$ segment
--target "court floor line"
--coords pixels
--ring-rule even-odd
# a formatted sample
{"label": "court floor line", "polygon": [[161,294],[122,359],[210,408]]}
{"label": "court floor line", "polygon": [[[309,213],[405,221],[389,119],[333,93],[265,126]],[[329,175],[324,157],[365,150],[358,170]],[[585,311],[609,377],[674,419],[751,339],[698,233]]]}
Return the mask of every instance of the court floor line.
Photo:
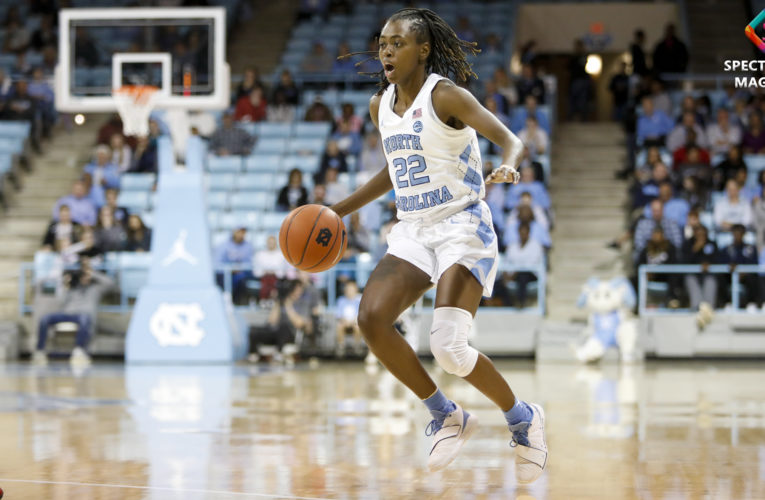
{"label": "court floor line", "polygon": [[223,490],[213,490],[163,487],[153,486],[129,485],[78,482],[60,481],[21,479],[0,478],[0,483],[9,482],[21,483],[42,484],[97,487],[148,490],[157,491],[167,491],[181,493],[192,493],[215,494],[259,498],[274,498],[294,500],[328,500],[328,498],[291,496],[227,491]]}

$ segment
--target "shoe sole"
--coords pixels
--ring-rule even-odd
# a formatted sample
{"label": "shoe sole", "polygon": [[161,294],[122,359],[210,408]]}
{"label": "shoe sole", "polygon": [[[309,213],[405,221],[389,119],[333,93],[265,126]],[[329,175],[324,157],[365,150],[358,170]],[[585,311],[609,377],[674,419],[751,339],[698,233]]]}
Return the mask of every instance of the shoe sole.
{"label": "shoe sole", "polygon": [[[529,406],[533,407],[534,411],[539,413],[540,420],[543,431],[543,443],[546,451],[547,450],[546,435],[544,431],[545,421],[545,414],[543,409],[538,405],[533,403],[529,403]],[[533,479],[529,481],[524,481],[518,480],[518,483],[524,485],[530,484],[536,481],[542,475],[540,472],[540,475]],[[539,467],[543,474],[546,463],[550,452],[546,452],[545,462],[543,467]]]}
{"label": "shoe sole", "polygon": [[478,420],[476,416],[471,414],[459,438],[458,446],[453,454],[443,465],[428,467],[429,472],[434,472],[445,468],[456,458],[465,442],[471,437],[478,425]]}

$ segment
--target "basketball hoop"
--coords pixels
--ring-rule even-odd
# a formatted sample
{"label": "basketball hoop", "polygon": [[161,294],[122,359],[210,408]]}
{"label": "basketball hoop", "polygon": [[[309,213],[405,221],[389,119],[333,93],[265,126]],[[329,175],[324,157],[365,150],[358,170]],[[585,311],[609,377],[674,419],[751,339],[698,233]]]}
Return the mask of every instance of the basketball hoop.
{"label": "basketball hoop", "polygon": [[123,123],[123,133],[127,136],[148,136],[149,132],[149,116],[154,107],[155,101],[159,94],[159,88],[148,85],[126,85],[113,90],[113,97],[118,111]]}

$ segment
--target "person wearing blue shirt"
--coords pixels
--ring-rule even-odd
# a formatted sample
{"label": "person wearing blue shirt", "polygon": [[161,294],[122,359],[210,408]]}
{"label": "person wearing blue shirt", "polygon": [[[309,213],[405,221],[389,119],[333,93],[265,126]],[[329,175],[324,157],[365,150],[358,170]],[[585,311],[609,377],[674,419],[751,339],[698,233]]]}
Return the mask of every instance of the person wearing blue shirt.
{"label": "person wearing blue shirt", "polygon": [[518,134],[526,125],[526,120],[528,116],[533,116],[536,118],[538,126],[549,134],[551,133],[551,128],[548,115],[544,110],[538,108],[537,103],[537,99],[532,95],[527,95],[525,100],[524,107],[516,109],[513,113],[511,119],[511,124],[510,128],[513,133]]}
{"label": "person wearing blue shirt", "polygon": [[78,180],[73,183],[72,193],[59,199],[53,208],[52,216],[54,221],[58,220],[61,205],[67,205],[70,209],[71,219],[76,223],[85,226],[91,226],[95,225],[97,216],[97,210],[93,202],[88,196],[85,184],[82,180]]}
{"label": "person wearing blue shirt", "polygon": [[655,144],[663,144],[666,137],[674,128],[674,124],[671,118],[662,111],[654,109],[653,100],[647,96],[641,100],[643,114],[638,118],[637,127],[637,145],[642,146],[648,143]]}
{"label": "person wearing blue shirt", "polygon": [[[663,204],[663,210],[664,218],[674,221],[680,227],[685,227],[687,218],[690,209],[690,204],[685,199],[679,198],[675,198],[672,185],[669,181],[665,181],[659,184],[658,191],[658,198]],[[644,208],[644,217],[651,218],[651,208],[648,203]]]}
{"label": "person wearing blue shirt", "polygon": [[245,227],[239,227],[234,230],[230,239],[221,244],[215,249],[214,258],[214,263],[216,267],[216,278],[220,286],[223,286],[223,281],[224,273],[222,267],[233,267],[232,274],[232,296],[235,303],[239,303],[246,293],[245,287],[247,279],[255,279],[251,269],[237,269],[237,265],[250,268],[254,254],[254,249],[251,243],[245,239],[247,230]]}
{"label": "person wearing blue shirt", "polygon": [[93,181],[93,185],[101,186],[106,189],[110,188],[119,189],[120,185],[120,177],[118,167],[111,162],[111,151],[109,146],[101,145],[96,148],[95,161],[85,167],[84,172],[90,174]]}
{"label": "person wearing blue shirt", "polygon": [[506,210],[511,210],[518,205],[522,194],[526,192],[530,193],[536,204],[549,211],[551,204],[549,196],[546,188],[542,182],[535,180],[534,173],[534,168],[530,166],[523,166],[520,172],[521,177],[519,183],[514,185],[510,185],[507,191],[504,206]]}
{"label": "person wearing blue shirt", "polygon": [[530,239],[536,241],[548,250],[552,244],[550,234],[547,228],[535,220],[532,207],[528,205],[522,205],[518,207],[518,214],[517,218],[507,221],[505,228],[503,242],[506,248],[520,241],[519,228],[521,224],[528,224]]}
{"label": "person wearing blue shirt", "polygon": [[337,348],[336,352],[338,357],[344,357],[345,353],[345,339],[348,334],[353,335],[354,343],[354,350],[357,355],[361,355],[363,348],[361,332],[359,328],[357,319],[361,297],[356,281],[350,280],[345,283],[343,296],[337,299],[335,310],[336,324]]}
{"label": "person wearing blue shirt", "polygon": [[338,125],[338,130],[329,138],[337,143],[339,150],[348,155],[357,155],[361,152],[362,146],[362,140],[360,134],[351,130],[349,122],[341,121]]}

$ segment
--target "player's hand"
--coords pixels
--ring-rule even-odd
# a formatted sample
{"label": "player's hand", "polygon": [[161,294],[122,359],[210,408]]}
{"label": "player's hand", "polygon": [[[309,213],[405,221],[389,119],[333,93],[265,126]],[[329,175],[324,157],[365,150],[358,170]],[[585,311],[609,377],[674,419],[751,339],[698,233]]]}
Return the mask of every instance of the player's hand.
{"label": "player's hand", "polygon": [[485,182],[488,183],[506,183],[517,184],[520,180],[520,174],[514,167],[504,164],[495,169],[486,177]]}

